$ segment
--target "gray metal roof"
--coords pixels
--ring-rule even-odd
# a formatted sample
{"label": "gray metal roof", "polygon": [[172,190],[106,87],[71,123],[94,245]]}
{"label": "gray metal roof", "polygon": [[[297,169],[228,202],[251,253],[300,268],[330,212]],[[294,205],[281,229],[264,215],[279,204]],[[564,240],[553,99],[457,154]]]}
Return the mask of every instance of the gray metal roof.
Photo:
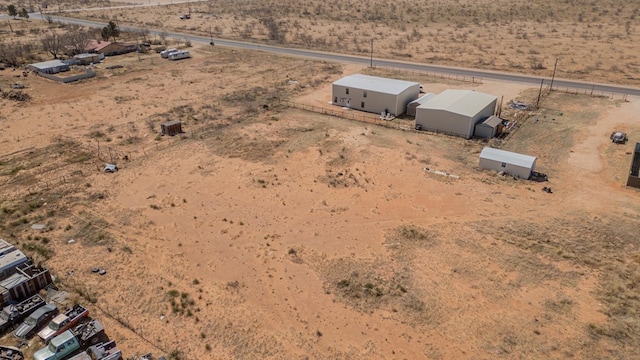
{"label": "gray metal roof", "polygon": [[30,64],[30,66],[35,68],[39,70],[43,70],[48,69],[65,66],[69,66],[68,64],[60,60],[52,60],[44,62]]}
{"label": "gray metal roof", "polygon": [[6,279],[2,281],[0,281],[0,290],[3,289],[7,290],[12,288],[28,280],[28,278],[24,275],[17,273],[12,275]]}
{"label": "gray metal roof", "polygon": [[98,57],[99,55],[100,54],[92,53],[82,53],[74,56],[74,58],[81,59],[85,58],[89,58]]}
{"label": "gray metal roof", "polygon": [[17,249],[13,251],[0,256],[0,272],[10,268],[20,265],[28,260],[25,254],[21,251]]}
{"label": "gray metal roof", "polygon": [[9,243],[3,239],[0,239],[0,256],[4,255],[11,252],[15,251],[17,248],[13,245]]}
{"label": "gray metal roof", "polygon": [[457,90],[449,89],[444,91],[420,106],[418,108],[427,109],[444,110],[450,112],[470,117],[474,116],[488,105],[497,100],[496,96],[486,94],[470,90]]}
{"label": "gray metal roof", "polygon": [[438,95],[431,93],[427,93],[417,99],[410,102],[409,104],[423,104],[427,102],[429,100],[433,98]]}
{"label": "gray metal roof", "polygon": [[484,147],[480,154],[480,158],[501,162],[523,167],[529,168],[533,168],[536,160],[536,157],[503,150],[489,147]]}
{"label": "gray metal roof", "polygon": [[387,94],[398,95],[413,86],[418,87],[420,83],[401,80],[377,77],[359,74],[354,74],[342,78],[334,82],[333,85],[337,85],[357,89],[368,90]]}
{"label": "gray metal roof", "polygon": [[503,120],[496,116],[491,116],[482,122],[482,125],[486,125],[491,127],[494,128],[501,124]]}

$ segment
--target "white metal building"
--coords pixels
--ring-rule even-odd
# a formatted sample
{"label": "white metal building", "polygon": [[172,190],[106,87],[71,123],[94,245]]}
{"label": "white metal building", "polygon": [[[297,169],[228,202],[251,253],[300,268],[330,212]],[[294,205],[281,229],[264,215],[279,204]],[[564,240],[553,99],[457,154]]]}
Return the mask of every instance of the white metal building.
{"label": "white metal building", "polygon": [[482,138],[490,139],[498,135],[502,132],[503,125],[502,124],[502,119],[496,116],[491,116],[485,120],[480,122],[481,123],[476,124],[475,129],[474,136]]}
{"label": "white metal building", "polygon": [[332,104],[335,105],[378,114],[385,112],[397,116],[405,113],[407,105],[412,101],[418,98],[420,84],[415,82],[377,77],[359,74],[349,75],[334,82],[332,88]]}
{"label": "white metal building", "polygon": [[421,105],[416,110],[415,125],[421,125],[423,130],[438,132],[459,136],[469,139],[473,136],[475,126],[480,120],[493,115],[496,107],[497,97],[490,95],[470,90],[453,90],[449,89],[444,91]]}
{"label": "white metal building", "polygon": [[30,70],[35,71],[41,73],[49,74],[53,74],[61,72],[70,70],[70,66],[66,63],[60,60],[52,60],[50,61],[42,62],[38,63],[34,63],[27,66]]}
{"label": "white metal building", "polygon": [[421,96],[417,99],[413,101],[410,102],[407,106],[406,115],[411,116],[416,116],[416,108],[425,103],[429,100],[436,96],[436,94],[432,93],[428,93]]}
{"label": "white metal building", "polygon": [[489,170],[502,171],[510,175],[525,179],[529,179],[532,173],[535,169],[536,157],[488,147],[486,147],[481,151],[479,163],[481,168]]}

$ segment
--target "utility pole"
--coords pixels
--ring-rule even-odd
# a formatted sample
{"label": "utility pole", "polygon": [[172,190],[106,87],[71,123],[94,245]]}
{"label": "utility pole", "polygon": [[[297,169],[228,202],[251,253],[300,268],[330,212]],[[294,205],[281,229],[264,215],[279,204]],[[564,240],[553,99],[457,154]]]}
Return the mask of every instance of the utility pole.
{"label": "utility pole", "polygon": [[373,37],[370,41],[370,66],[372,69],[373,65]]}
{"label": "utility pole", "polygon": [[545,79],[541,79],[541,83],[540,87],[539,92],[536,103],[536,108],[539,107],[539,104],[541,96],[544,80]]}
{"label": "utility pole", "polygon": [[555,78],[556,70],[559,57],[558,59],[557,57],[554,66],[553,75],[552,73],[552,78],[550,86],[550,91],[554,90],[553,89],[553,83]]}

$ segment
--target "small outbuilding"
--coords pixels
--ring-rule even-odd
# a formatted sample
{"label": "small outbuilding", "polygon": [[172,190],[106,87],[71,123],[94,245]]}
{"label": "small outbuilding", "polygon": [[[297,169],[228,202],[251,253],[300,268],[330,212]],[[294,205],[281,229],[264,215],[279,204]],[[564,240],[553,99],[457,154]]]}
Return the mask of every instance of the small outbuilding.
{"label": "small outbuilding", "polygon": [[631,164],[630,170],[627,182],[627,186],[635,187],[640,189],[640,143],[636,143]]}
{"label": "small outbuilding", "polygon": [[482,121],[475,126],[474,136],[482,138],[490,139],[496,137],[502,133],[503,127],[502,119],[496,116],[489,116],[486,120]]}
{"label": "small outbuilding", "polygon": [[417,99],[410,102],[407,106],[406,115],[411,116],[416,116],[416,108],[425,103],[429,100],[436,96],[436,94],[432,93],[428,93],[421,96]]}
{"label": "small outbuilding", "polygon": [[35,71],[39,73],[50,74],[54,74],[70,70],[70,65],[67,63],[57,59],[55,60],[31,64],[27,66],[30,70]]}
{"label": "small outbuilding", "polygon": [[500,172],[504,172],[512,176],[524,179],[528,179],[531,177],[531,173],[535,170],[536,157],[531,156],[489,147],[486,147],[481,150],[479,163],[481,168],[489,170],[494,170]]}
{"label": "small outbuilding", "polygon": [[76,64],[83,65],[87,65],[97,63],[101,62],[100,61],[100,54],[94,53],[83,53],[74,56],[74,61],[75,59]]}
{"label": "small outbuilding", "polygon": [[358,74],[348,76],[344,77],[334,82],[332,86],[332,104],[335,105],[378,114],[384,113],[396,116],[405,113],[408,104],[412,101],[418,98],[420,83]]}
{"label": "small outbuilding", "polygon": [[423,104],[417,107],[415,122],[416,128],[420,127],[424,130],[434,131],[462,137],[468,139],[472,137],[475,129],[475,125],[480,121],[494,115],[497,99],[495,96],[482,93],[470,90],[456,90],[448,89],[427,101]]}
{"label": "small outbuilding", "polygon": [[162,135],[166,135],[173,136],[182,133],[181,121],[174,120],[172,121],[166,122],[162,124],[161,125],[161,129]]}

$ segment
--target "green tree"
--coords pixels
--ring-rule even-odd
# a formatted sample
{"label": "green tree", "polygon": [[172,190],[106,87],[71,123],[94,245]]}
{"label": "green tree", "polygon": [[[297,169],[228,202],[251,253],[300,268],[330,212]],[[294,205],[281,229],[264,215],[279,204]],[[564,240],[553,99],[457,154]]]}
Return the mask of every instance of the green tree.
{"label": "green tree", "polygon": [[9,4],[7,8],[9,16],[11,16],[15,19],[18,14],[18,12],[16,6],[11,4],[10,6]]}
{"label": "green tree", "polygon": [[107,40],[112,37],[115,43],[117,38],[120,34],[120,31],[118,26],[117,25],[114,21],[110,21],[107,26],[103,28],[101,34],[104,40]]}
{"label": "green tree", "polygon": [[27,10],[25,8],[21,8],[18,14],[18,16],[23,17],[21,18],[27,19],[29,18],[29,14]]}

